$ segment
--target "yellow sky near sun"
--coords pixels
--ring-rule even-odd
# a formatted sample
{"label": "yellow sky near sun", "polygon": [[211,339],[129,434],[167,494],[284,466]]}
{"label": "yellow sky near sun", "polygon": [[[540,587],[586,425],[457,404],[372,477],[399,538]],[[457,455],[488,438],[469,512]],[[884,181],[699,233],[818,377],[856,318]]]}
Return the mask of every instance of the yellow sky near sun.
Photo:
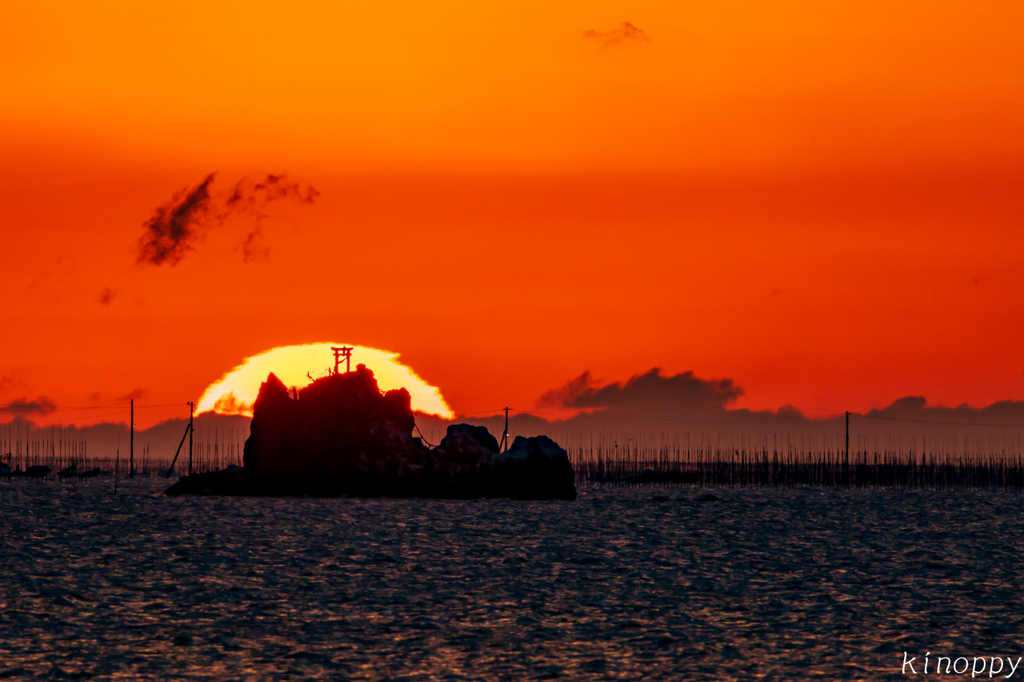
{"label": "yellow sky near sun", "polygon": [[[288,386],[304,387],[311,382],[310,376],[317,379],[326,369],[334,367],[334,357],[330,347],[348,345],[340,343],[319,343],[276,348],[249,358],[206,389],[197,406],[197,413],[214,410],[216,402],[232,394],[235,400],[250,406],[255,401],[260,385],[272,371]],[[398,361],[399,354],[384,350],[355,346],[352,355],[352,370],[358,364],[364,364],[373,371],[382,392],[403,387],[410,391],[413,410],[450,418],[454,416],[438,389],[426,383],[410,368]]]}

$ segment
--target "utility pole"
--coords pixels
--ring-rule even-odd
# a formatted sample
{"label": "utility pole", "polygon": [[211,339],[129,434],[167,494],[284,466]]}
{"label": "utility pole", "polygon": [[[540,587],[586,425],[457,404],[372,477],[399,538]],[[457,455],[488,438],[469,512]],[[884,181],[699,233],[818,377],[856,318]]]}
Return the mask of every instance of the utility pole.
{"label": "utility pole", "polygon": [[506,452],[508,448],[508,419],[509,407],[504,407],[505,415],[505,423],[503,435],[501,443],[499,446],[499,451],[502,451],[502,447],[503,445]]}
{"label": "utility pole", "polygon": [[130,429],[130,457],[129,476],[130,478],[134,477],[134,402],[134,398],[129,401],[131,406]]}
{"label": "utility pole", "polygon": [[189,434],[189,475],[192,475],[193,463],[193,440],[192,436],[193,428],[193,421],[194,403],[189,401],[190,411]]}
{"label": "utility pole", "polygon": [[845,447],[845,451],[847,463],[849,463],[849,428],[850,412],[846,410],[846,424]]}
{"label": "utility pole", "polygon": [[847,484],[849,484],[849,468],[850,464],[849,451],[849,424],[850,412],[846,410],[846,429],[845,446],[846,468]]}
{"label": "utility pole", "polygon": [[186,437],[191,434],[192,425],[190,416],[190,423],[186,426],[186,430],[183,435],[170,466],[167,470],[166,474],[166,478],[170,478]]}

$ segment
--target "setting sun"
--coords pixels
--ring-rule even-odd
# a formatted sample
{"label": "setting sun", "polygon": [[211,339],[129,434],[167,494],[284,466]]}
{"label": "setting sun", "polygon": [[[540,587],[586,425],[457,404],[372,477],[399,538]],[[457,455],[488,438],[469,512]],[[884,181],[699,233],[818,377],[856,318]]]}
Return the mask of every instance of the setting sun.
{"label": "setting sun", "polygon": [[[330,347],[346,345],[338,343],[317,343],[276,348],[248,358],[205,390],[197,406],[197,413],[212,411],[223,414],[252,414],[252,406],[262,383],[272,371],[288,386],[302,388],[334,368],[334,357]],[[373,371],[382,391],[403,387],[411,393],[413,410],[449,418],[454,416],[437,387],[431,386],[418,376],[413,369],[398,361],[399,354],[385,350],[355,346],[352,352],[352,366],[364,364]]]}

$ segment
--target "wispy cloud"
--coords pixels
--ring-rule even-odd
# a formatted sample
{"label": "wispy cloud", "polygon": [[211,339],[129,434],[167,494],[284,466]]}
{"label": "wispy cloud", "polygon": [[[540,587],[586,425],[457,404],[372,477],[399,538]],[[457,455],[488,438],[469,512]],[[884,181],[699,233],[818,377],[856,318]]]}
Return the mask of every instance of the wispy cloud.
{"label": "wispy cloud", "polygon": [[267,255],[268,249],[262,230],[262,222],[267,216],[263,211],[271,202],[290,200],[311,205],[321,195],[314,187],[294,181],[288,181],[284,175],[266,174],[262,179],[244,178],[237,183],[225,203],[226,208],[225,219],[230,212],[245,212],[253,217],[254,223],[243,238],[241,247],[244,261],[248,262]]}
{"label": "wispy cloud", "polygon": [[137,388],[129,393],[119,397],[118,400],[121,401],[139,400],[146,396],[149,392],[144,388]]}
{"label": "wispy cloud", "polygon": [[144,223],[145,232],[138,242],[138,262],[159,265],[166,263],[173,266],[178,263],[192,246],[197,237],[199,228],[204,225],[211,213],[210,187],[216,174],[211,173],[197,186],[180,190],[166,203],[157,208],[151,218]]}
{"label": "wispy cloud", "polygon": [[211,190],[216,174],[211,173],[195,187],[182,189],[165,204],[157,208],[151,218],[144,223],[144,232],[138,243],[137,263],[176,265],[192,249],[204,230],[222,224],[232,217],[250,216],[253,222],[242,239],[243,260],[247,262],[267,254],[267,249],[262,231],[262,223],[268,216],[264,211],[270,203],[287,200],[305,204],[312,204],[321,193],[310,185],[288,179],[283,175],[268,174],[240,179],[228,192],[218,193]]}
{"label": "wispy cloud", "polygon": [[605,48],[631,41],[650,42],[650,39],[643,30],[629,22],[622,22],[619,27],[608,31],[599,31],[592,29],[583,32],[583,37],[589,39],[597,41]]}

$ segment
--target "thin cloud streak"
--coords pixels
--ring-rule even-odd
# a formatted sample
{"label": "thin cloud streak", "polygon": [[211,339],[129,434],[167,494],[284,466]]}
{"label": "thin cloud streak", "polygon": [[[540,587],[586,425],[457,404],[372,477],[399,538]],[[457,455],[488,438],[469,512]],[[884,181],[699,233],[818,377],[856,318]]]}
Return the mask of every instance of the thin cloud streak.
{"label": "thin cloud streak", "polygon": [[[241,241],[243,260],[247,262],[266,256],[269,251],[262,232],[263,220],[269,217],[264,210],[273,202],[289,200],[304,204],[313,204],[320,193],[310,185],[294,181],[287,181],[284,175],[267,174],[255,179],[247,177],[237,182],[230,191],[223,195],[216,194],[210,189],[217,174],[211,172],[201,183],[190,189],[186,187],[175,194],[171,200],[155,209],[154,214],[144,224],[144,232],[138,242],[137,264],[176,265],[193,248],[206,229],[222,225],[232,217],[251,216],[253,223]],[[110,297],[106,297],[105,303],[109,303]]]}
{"label": "thin cloud streak", "polygon": [[210,195],[209,188],[216,174],[211,173],[198,185],[190,190],[186,188],[176,193],[169,202],[156,208],[151,218],[144,223],[145,231],[139,241],[137,262],[158,265],[166,263],[175,266],[192,246],[197,237],[199,228],[204,225],[210,213]]}
{"label": "thin cloud streak", "polygon": [[624,43],[628,41],[650,42],[650,39],[643,30],[629,22],[622,22],[618,28],[608,31],[599,31],[592,29],[583,32],[582,37],[600,42],[602,48],[606,48]]}

